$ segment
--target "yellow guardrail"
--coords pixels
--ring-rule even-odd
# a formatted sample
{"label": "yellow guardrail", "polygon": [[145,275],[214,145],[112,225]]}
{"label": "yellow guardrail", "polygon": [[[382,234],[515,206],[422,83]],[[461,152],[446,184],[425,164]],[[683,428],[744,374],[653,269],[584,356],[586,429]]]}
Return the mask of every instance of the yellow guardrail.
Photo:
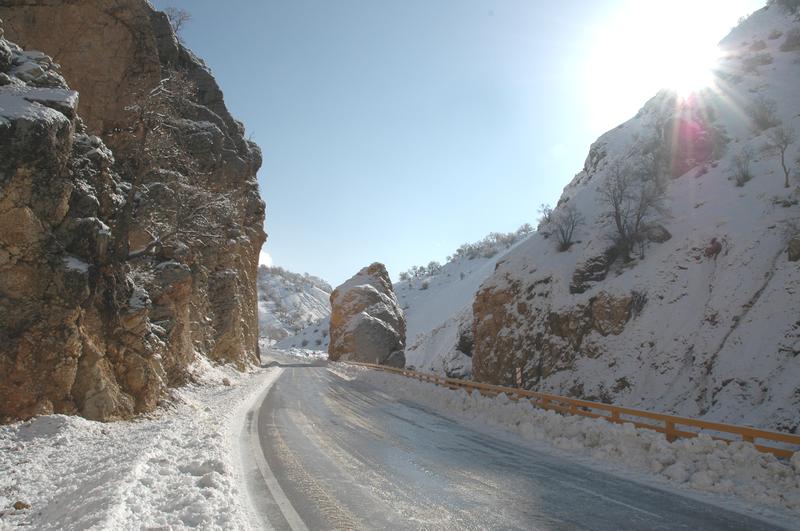
{"label": "yellow guardrail", "polygon": [[[345,363],[393,373],[453,389],[476,390],[483,395],[494,396],[505,393],[511,400],[529,399],[539,408],[553,410],[563,414],[579,415],[594,418],[599,418],[616,423],[629,423],[639,428],[649,429],[663,433],[670,442],[680,438],[690,438],[697,437],[701,431],[709,432],[713,439],[730,443],[736,440],[719,434],[727,434],[739,436],[741,440],[752,443],[759,451],[772,454],[782,458],[790,458],[800,447],[800,435],[796,435],[744,426],[721,423],[648,411],[515,388],[481,383],[473,381],[442,377],[431,373],[422,373],[405,369],[399,369],[375,364],[347,361]],[[793,449],[765,445],[763,442],[774,443],[797,447]],[[699,431],[689,431],[696,427]]]}

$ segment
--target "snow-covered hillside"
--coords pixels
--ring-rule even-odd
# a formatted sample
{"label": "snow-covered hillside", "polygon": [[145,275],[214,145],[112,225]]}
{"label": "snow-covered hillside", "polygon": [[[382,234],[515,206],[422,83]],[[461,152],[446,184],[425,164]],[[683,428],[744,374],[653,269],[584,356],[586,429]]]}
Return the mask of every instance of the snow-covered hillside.
{"label": "snow-covered hillside", "polygon": [[[416,267],[401,275],[401,280],[392,286],[406,317],[406,364],[417,369],[463,377],[471,375],[471,308],[475,293],[480,284],[491,275],[497,264],[516,245],[531,233],[531,227],[526,225],[513,233],[501,234],[493,233],[478,242],[462,245],[444,265],[432,263],[424,267]],[[311,324],[294,336],[278,342],[278,348],[302,348],[326,350],[328,345],[329,320],[325,319]]]}
{"label": "snow-covered hillside", "polygon": [[311,323],[324,319],[330,314],[330,294],[332,290],[329,284],[319,278],[306,274],[302,275],[290,272],[278,267],[268,267],[261,265],[258,272],[258,300],[260,336],[269,340],[277,341],[293,335]]}
{"label": "snow-covered hillside", "polygon": [[[790,171],[788,188],[779,152],[768,150],[784,127],[787,132],[800,132],[800,22],[780,5],[774,4],[751,15],[723,41],[717,86],[687,99],[664,91],[648,102],[636,117],[602,136],[592,147],[584,168],[565,189],[551,223],[512,250],[480,290],[475,303],[474,373],[477,379],[510,385],[516,368],[522,368],[528,388],[714,419],[796,431],[800,423],[800,264],[786,255],[790,239],[800,237],[800,190],[798,176],[800,141],[790,142],[784,158]],[[572,212],[582,216],[569,249],[560,253],[554,232]],[[623,222],[613,216],[615,201]],[[618,226],[628,231],[626,241]]]}

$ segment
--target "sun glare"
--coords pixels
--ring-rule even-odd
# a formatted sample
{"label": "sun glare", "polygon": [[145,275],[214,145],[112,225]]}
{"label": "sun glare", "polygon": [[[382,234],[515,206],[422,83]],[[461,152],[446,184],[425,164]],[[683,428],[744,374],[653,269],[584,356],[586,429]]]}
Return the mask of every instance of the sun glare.
{"label": "sun glare", "polygon": [[753,0],[706,0],[702,2],[691,0],[674,0],[670,2],[646,2],[638,0],[624,2],[597,27],[592,35],[591,51],[587,60],[586,75],[591,91],[592,125],[602,131],[628,118],[637,111],[641,103],[662,89],[672,89],[685,98],[695,91],[714,85],[713,71],[719,58],[717,44],[736,23],[739,16],[753,9]]}

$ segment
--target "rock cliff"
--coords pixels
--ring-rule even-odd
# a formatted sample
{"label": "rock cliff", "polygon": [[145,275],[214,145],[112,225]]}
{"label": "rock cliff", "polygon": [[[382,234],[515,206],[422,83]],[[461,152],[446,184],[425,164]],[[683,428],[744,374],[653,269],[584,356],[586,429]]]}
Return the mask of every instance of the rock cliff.
{"label": "rock cliff", "polygon": [[[178,42],[164,14],[154,11],[146,0],[44,2],[7,1],[0,8],[7,38],[53,55],[26,51],[3,40],[0,46],[0,188],[0,417],[6,420],[50,412],[75,413],[94,419],[122,418],[154,408],[168,386],[180,384],[189,377],[188,368],[197,355],[243,367],[258,360],[256,280],[258,254],[265,237],[262,227],[265,207],[258,194],[256,174],[261,162],[259,148],[243,138],[243,128],[226,110],[221,92],[206,66]],[[162,100],[170,157],[152,155],[144,165],[139,147],[150,149],[131,109],[166,78],[181,79],[186,91],[180,98]]]}
{"label": "rock cliff", "polygon": [[[550,219],[543,220],[539,231],[501,259],[492,277],[482,284],[473,304],[474,378],[491,383],[514,385],[515,368],[522,368],[526,388],[676,413],[793,431],[800,429],[800,273],[796,261],[800,190],[795,176],[787,188],[779,156],[769,147],[779,126],[800,132],[800,65],[795,52],[783,42],[800,32],[800,23],[777,2],[749,17],[720,44],[724,54],[718,69],[716,85],[687,98],[665,91],[648,102],[636,117],[603,135],[591,148],[584,167],[568,185]],[[571,245],[559,245],[558,226],[570,212],[580,213],[585,223],[577,223]],[[800,143],[790,145],[785,159],[794,161],[800,152]]]}
{"label": "rock cliff", "polygon": [[331,300],[329,359],[333,361],[342,360],[357,361],[401,367],[405,365],[404,353],[406,325],[402,309],[399,306],[388,274],[383,264],[372,263],[333,291]]}

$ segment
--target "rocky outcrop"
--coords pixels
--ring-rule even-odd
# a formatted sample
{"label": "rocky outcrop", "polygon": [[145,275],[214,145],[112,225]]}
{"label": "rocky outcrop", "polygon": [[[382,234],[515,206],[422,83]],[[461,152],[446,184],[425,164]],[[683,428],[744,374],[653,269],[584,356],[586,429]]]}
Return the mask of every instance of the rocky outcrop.
{"label": "rocky outcrop", "polygon": [[800,261],[800,234],[792,238],[789,242],[787,249],[788,256],[788,260],[793,262],[796,261]]}
{"label": "rocky outcrop", "polygon": [[404,315],[398,303],[388,274],[384,265],[380,263],[373,263],[334,290],[331,296],[331,308],[329,358],[333,361],[344,360],[383,364],[403,368],[406,362],[404,354],[406,325]]}
{"label": "rocky outcrop", "polygon": [[34,52],[26,52],[2,39],[0,47],[10,50],[10,62],[0,75],[5,82],[0,91],[0,421],[46,413],[80,413],[91,418],[110,419],[154,408],[167,382],[159,357],[164,353],[164,342],[154,334],[148,315],[149,298],[128,279],[125,264],[110,262],[108,251],[118,205],[124,200],[121,177],[113,171],[114,157],[98,137],[87,135],[76,114],[79,95],[67,87],[48,56]]}
{"label": "rocky outcrop", "polygon": [[475,317],[473,324],[474,350],[479,354],[473,357],[472,371],[476,380],[495,384],[515,386],[515,369],[521,368],[527,386],[533,386],[554,373],[571,369],[576,359],[583,357],[595,358],[602,353],[592,339],[597,336],[620,335],[632,315],[632,296],[600,292],[585,302],[558,309],[552,307],[550,302],[553,295],[552,278],[545,277],[525,285],[517,279],[509,279],[502,289],[485,288],[478,292],[473,307]]}
{"label": "rocky outcrop", "polygon": [[[257,191],[256,173],[262,161],[258,147],[243,138],[243,128],[226,110],[220,89],[203,63],[178,43],[164,14],[155,12],[145,0],[11,1],[0,6],[7,36],[55,55],[53,60],[40,52],[25,52],[3,40],[0,49],[0,95],[4,116],[0,123],[0,216],[3,226],[0,241],[0,417],[11,419],[47,412],[77,413],[95,419],[121,418],[154,408],[168,386],[186,382],[189,366],[197,355],[243,367],[258,360],[256,278],[258,254],[265,237],[263,229],[264,206]],[[133,151],[129,103],[178,71],[192,90],[171,110],[170,129],[175,132],[175,160],[162,160],[143,175],[131,196]],[[130,213],[128,231],[119,229],[127,209]],[[119,255],[122,234],[130,255]]]}

